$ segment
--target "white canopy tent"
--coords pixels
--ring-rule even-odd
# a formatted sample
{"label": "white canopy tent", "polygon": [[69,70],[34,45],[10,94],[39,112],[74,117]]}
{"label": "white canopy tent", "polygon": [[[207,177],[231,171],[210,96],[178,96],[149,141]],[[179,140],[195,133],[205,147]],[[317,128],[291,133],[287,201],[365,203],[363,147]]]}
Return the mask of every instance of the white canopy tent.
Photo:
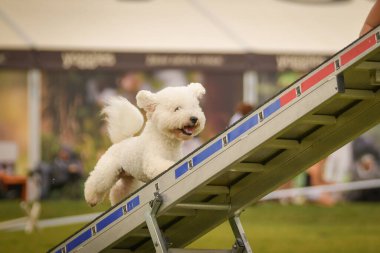
{"label": "white canopy tent", "polygon": [[96,50],[120,52],[166,52],[223,53],[255,53],[286,54],[318,54],[329,55],[337,51],[357,38],[360,29],[373,2],[369,0],[312,1],[270,0],[240,0],[231,2],[226,0],[102,0],[59,1],[37,0],[22,1],[0,0],[0,49],[70,50]]}

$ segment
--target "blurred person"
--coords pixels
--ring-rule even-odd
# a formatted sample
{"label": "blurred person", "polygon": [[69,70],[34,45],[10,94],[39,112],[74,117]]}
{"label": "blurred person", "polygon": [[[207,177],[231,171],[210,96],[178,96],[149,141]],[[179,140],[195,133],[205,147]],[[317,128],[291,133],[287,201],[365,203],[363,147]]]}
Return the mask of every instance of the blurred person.
{"label": "blurred person", "polygon": [[328,183],[343,183],[351,181],[351,175],[353,163],[353,150],[352,141],[339,149],[327,157],[325,163],[324,162],[323,179]]}
{"label": "blurred person", "polygon": [[[380,150],[370,138],[366,137],[360,137],[353,142],[353,151],[354,169],[352,172],[352,181],[359,181],[373,179],[380,179]],[[348,200],[353,201],[380,201],[380,188],[375,188],[373,189],[369,189],[353,191],[347,193],[346,196]]]}
{"label": "blurred person", "polygon": [[[323,159],[312,166],[307,170],[307,176],[308,180],[307,185],[310,186],[318,186],[331,184],[325,180],[324,177],[324,170],[326,162],[327,159]],[[336,198],[334,198],[331,194],[327,192],[322,192],[324,193],[316,193],[312,195],[307,196],[308,200],[314,202],[316,202],[325,206],[331,206],[335,204],[336,202]]]}
{"label": "blurred person", "polygon": [[360,36],[361,36],[368,32],[377,26],[380,25],[380,0],[376,0],[365,21],[360,32]]}
{"label": "blurred person", "polygon": [[110,97],[116,96],[119,94],[118,93],[115,87],[116,85],[111,82],[106,78],[102,78],[98,79],[93,78],[89,80],[88,80],[86,84],[87,94],[87,98],[88,102],[97,104],[98,106],[102,107]]}
{"label": "blurred person", "polygon": [[40,193],[39,199],[44,199],[48,198],[50,188],[51,180],[50,172],[51,168],[49,163],[42,161],[31,171],[31,174],[34,174],[39,175],[40,179],[39,185],[38,185]]}
{"label": "blurred person", "polygon": [[[338,183],[342,183],[349,182],[351,178],[351,173],[353,168],[352,143],[348,143],[328,156],[327,158],[323,159],[314,165],[310,167],[307,171],[310,186],[316,186],[333,184]],[[331,206],[340,201],[344,200],[343,194],[339,193],[322,192],[309,197],[309,200],[313,201],[326,206]]]}
{"label": "blurred person", "polygon": [[41,180],[40,185],[41,189],[40,198],[44,199],[51,197],[52,193],[58,191],[62,194],[66,190],[73,192],[74,196],[69,196],[77,198],[81,196],[81,192],[80,189],[76,189],[77,185],[79,188],[79,182],[84,176],[84,171],[82,163],[78,156],[72,149],[72,148],[66,145],[61,145],[57,154],[52,163],[45,162],[41,162],[34,171],[34,173],[39,173]]}
{"label": "blurred person", "polygon": [[244,102],[240,102],[236,105],[235,110],[235,111],[229,122],[229,124],[230,126],[234,124],[236,122],[241,118],[245,116],[255,109],[255,106],[252,105]]}
{"label": "blurred person", "polygon": [[[380,178],[380,153],[378,149],[368,137],[361,136],[342,147],[307,170],[311,186],[324,185],[328,184],[343,183],[354,181],[359,181]],[[354,200],[380,200],[380,191],[377,189],[373,189],[369,190],[361,190],[338,193],[323,193],[317,196],[313,196],[312,199],[324,205],[332,205],[339,201]]]}
{"label": "blurred person", "polygon": [[78,156],[74,152],[71,147],[66,145],[62,145],[59,150],[57,156],[51,165],[51,169],[50,173],[51,179],[51,189],[62,189],[65,185],[72,184],[78,181],[83,178],[83,173],[84,173],[82,164]]}
{"label": "blurred person", "polygon": [[136,105],[136,97],[137,93],[141,90],[151,90],[144,82],[143,75],[139,72],[131,71],[129,72],[124,73],[119,77],[117,78],[118,94],[128,99],[132,104]]}

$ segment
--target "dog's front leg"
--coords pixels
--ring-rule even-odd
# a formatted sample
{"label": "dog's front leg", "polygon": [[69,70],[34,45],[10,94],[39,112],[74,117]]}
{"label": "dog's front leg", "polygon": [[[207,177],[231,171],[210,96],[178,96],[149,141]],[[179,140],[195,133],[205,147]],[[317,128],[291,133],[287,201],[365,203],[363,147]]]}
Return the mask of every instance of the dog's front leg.
{"label": "dog's front leg", "polygon": [[106,194],[115,183],[118,179],[121,172],[121,166],[119,161],[115,155],[115,149],[113,145],[107,151],[99,160],[96,165],[94,169],[90,174],[88,178],[85,183],[84,194],[85,198],[87,202],[90,206],[94,206],[99,203],[103,200]]}

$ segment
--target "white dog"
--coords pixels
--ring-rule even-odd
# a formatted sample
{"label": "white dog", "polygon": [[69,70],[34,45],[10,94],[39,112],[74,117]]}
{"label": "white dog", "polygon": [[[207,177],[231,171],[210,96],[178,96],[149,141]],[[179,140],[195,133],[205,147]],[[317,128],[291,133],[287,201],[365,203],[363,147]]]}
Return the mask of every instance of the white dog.
{"label": "white dog", "polygon": [[146,112],[147,121],[145,127],[139,136],[132,137],[139,132],[143,126],[144,120],[140,111],[127,100],[121,97],[111,99],[103,111],[107,115],[108,131],[113,144],[101,157],[85,183],[84,195],[87,202],[92,206],[102,201],[107,192],[111,189],[110,194],[110,199],[112,206],[129,194],[170,167],[181,158],[181,144],[202,131],[205,124],[205,116],[199,105],[199,100],[205,93],[204,87],[198,83],[192,83],[185,87],[169,87],[155,93],[143,90],[138,93],[136,97],[138,106]]}

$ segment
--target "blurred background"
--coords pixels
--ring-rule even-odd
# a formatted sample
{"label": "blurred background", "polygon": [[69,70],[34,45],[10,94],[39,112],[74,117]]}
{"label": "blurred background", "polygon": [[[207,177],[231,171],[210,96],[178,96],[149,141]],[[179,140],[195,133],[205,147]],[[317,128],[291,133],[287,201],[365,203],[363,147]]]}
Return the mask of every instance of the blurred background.
{"label": "blurred background", "polygon": [[[41,0],[18,1],[0,0],[0,172],[0,252],[46,252],[110,206],[108,202],[94,209],[87,206],[83,198],[83,183],[99,157],[110,145],[100,112],[105,100],[111,96],[122,95],[135,104],[135,95],[141,88],[155,92],[167,86],[178,86],[200,81],[208,91],[202,104],[207,120],[206,129],[194,140],[184,144],[185,155],[225,129],[236,120],[254,109],[358,38],[361,27],[375,1],[367,0],[140,0],[79,0],[75,1]],[[308,194],[290,195],[286,193],[272,196],[250,208],[241,217],[254,250],[261,252],[377,252],[380,246],[379,182],[369,190],[364,182],[364,190],[338,192],[321,190]],[[380,127],[376,127],[297,177],[279,190],[311,186],[339,184],[380,178]],[[234,241],[228,225],[224,224],[194,243],[191,247],[229,248]]]}

